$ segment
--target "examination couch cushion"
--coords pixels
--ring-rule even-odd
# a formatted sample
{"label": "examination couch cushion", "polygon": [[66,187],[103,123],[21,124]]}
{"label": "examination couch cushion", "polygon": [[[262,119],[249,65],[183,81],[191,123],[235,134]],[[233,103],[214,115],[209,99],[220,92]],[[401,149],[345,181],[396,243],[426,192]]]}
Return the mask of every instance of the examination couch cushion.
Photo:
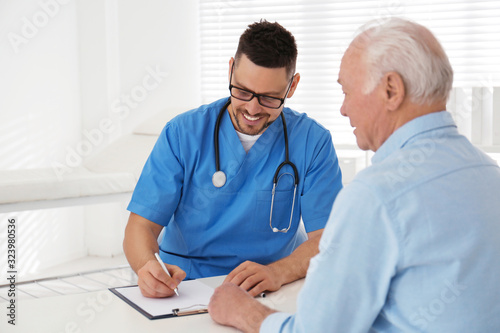
{"label": "examination couch cushion", "polygon": [[130,173],[117,172],[113,173],[98,173],[92,172],[82,167],[66,169],[66,173],[60,176],[51,168],[16,170],[4,170],[0,171],[0,187],[3,189],[0,192],[0,203],[12,203],[45,200],[50,200],[88,196],[102,195],[132,191],[135,186],[136,180],[134,176]]}

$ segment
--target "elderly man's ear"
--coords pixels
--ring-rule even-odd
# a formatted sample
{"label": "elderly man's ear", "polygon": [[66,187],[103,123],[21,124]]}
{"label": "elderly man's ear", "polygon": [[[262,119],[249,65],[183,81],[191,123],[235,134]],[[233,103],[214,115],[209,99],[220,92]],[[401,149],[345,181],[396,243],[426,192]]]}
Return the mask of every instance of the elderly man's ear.
{"label": "elderly man's ear", "polygon": [[387,109],[390,111],[394,111],[398,109],[403,102],[405,97],[405,86],[402,77],[398,73],[394,72],[389,72],[384,75],[383,80],[385,87],[385,94]]}

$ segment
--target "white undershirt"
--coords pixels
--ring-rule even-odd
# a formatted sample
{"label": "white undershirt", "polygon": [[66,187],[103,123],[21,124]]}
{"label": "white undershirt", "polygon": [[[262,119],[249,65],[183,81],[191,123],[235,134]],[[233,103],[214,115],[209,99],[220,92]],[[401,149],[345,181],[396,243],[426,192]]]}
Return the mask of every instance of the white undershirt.
{"label": "white undershirt", "polygon": [[236,131],[239,138],[246,153],[251,149],[254,144],[259,138],[262,134],[256,135],[249,135]]}

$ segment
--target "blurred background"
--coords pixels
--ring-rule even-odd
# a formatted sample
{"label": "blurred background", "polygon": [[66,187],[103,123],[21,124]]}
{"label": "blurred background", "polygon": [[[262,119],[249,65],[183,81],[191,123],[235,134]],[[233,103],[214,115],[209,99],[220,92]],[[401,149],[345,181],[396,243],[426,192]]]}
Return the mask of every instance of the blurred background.
{"label": "blurred background", "polygon": [[22,280],[125,264],[121,246],[128,214],[126,207],[139,172],[161,128],[175,114],[228,95],[228,62],[236,49],[239,36],[250,23],[263,19],[279,22],[296,36],[299,53],[297,70],[301,75],[300,86],[287,105],[314,118],[331,131],[346,185],[358,171],[370,164],[371,153],[358,150],[347,118],[342,118],[339,111],[343,96],[336,81],[341,57],[359,27],[368,21],[397,16],[409,18],[429,27],[443,44],[455,71],[454,88],[448,106],[459,126],[460,131],[496,160],[500,158],[500,1],[435,0],[407,1],[340,1],[302,0],[290,1],[142,0],[0,0],[0,245],[0,284],[5,283],[7,267],[7,222],[15,216],[18,276]]}

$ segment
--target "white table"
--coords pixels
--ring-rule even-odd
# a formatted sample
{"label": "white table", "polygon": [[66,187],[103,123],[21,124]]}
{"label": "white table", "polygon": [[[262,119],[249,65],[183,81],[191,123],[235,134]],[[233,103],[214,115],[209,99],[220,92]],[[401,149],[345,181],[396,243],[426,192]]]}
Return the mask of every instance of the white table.
{"label": "white table", "polygon": [[[0,332],[47,333],[84,333],[115,332],[119,333],[134,332],[162,332],[180,332],[184,333],[197,332],[233,332],[237,330],[216,324],[208,314],[203,314],[181,317],[150,320],[107,290],[102,291],[18,301],[16,305],[16,326],[7,323],[6,308],[2,306],[3,310],[0,324]],[[266,298],[258,298],[263,304],[283,312],[295,312],[297,295],[301,288],[304,280],[303,279],[284,286],[279,291],[267,294]],[[215,288],[223,281],[224,276],[200,279],[204,283]]]}

